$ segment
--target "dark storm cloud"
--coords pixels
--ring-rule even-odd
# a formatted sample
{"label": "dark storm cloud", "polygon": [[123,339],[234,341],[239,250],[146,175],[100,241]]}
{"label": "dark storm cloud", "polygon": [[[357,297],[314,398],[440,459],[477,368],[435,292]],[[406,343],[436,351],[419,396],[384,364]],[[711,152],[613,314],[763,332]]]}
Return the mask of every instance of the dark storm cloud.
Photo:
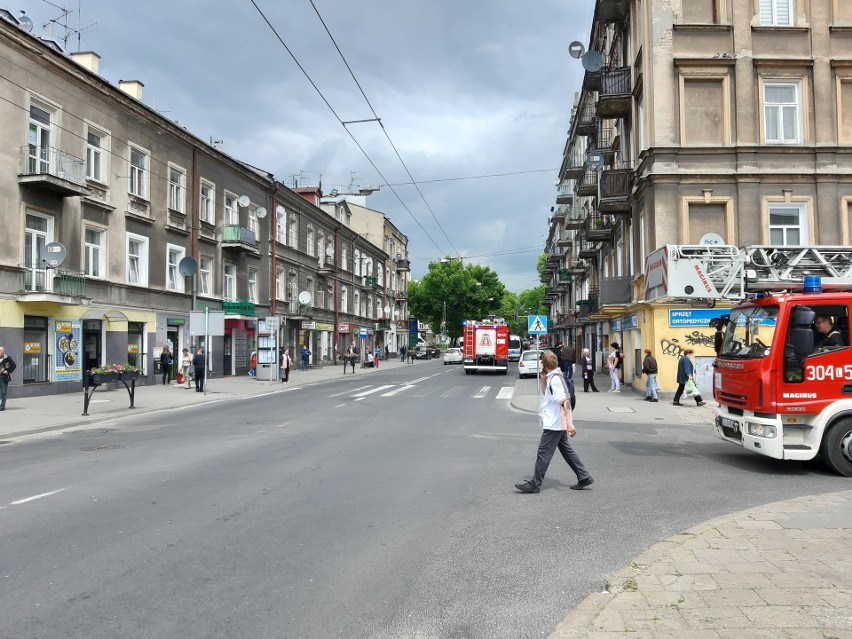
{"label": "dark storm cloud", "polygon": [[[594,0],[388,1],[314,0],[371,102],[416,180],[426,180],[548,168],[560,164],[574,93],[580,86],[582,68],[566,53],[571,40],[587,42]],[[352,172],[360,185],[382,182],[248,0],[216,1],[188,0],[129,3],[124,1],[83,0],[80,25],[98,24],[84,31],[81,48],[101,54],[101,73],[107,80],[138,79],[145,83],[145,101],[202,138],[224,139],[225,151],[272,172],[287,184],[301,170],[306,184],[322,178],[325,191],[348,186]],[[547,216],[555,198],[554,171],[491,179],[422,184],[421,189],[457,251],[473,256],[543,245]],[[343,121],[373,117],[307,0],[255,0]],[[387,187],[367,201],[371,207],[384,211],[409,238],[414,278],[423,274],[429,261],[453,250],[413,186],[401,186],[396,189],[433,241],[421,230]],[[410,181],[377,124],[349,125],[352,132],[391,184]],[[537,285],[535,266],[539,250],[472,260],[493,267],[511,291]],[[15,13],[25,8],[38,27],[61,12],[41,0],[0,2]],[[76,28],[77,16],[73,13],[68,22]],[[70,39],[69,50],[76,50],[76,38]]]}

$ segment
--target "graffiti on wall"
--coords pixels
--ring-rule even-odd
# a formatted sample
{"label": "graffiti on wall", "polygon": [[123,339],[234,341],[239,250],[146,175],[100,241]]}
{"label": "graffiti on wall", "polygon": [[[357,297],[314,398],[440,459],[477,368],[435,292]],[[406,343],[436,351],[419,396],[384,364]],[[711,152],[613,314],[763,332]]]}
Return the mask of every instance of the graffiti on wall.
{"label": "graffiti on wall", "polygon": [[[662,355],[667,355],[676,358],[682,357],[684,346],[680,345],[680,340],[676,338],[664,338],[660,340],[660,346]],[[693,331],[691,334],[687,335],[684,341],[687,346],[701,346],[713,348],[714,344],[714,336],[711,334],[703,334],[698,331]]]}

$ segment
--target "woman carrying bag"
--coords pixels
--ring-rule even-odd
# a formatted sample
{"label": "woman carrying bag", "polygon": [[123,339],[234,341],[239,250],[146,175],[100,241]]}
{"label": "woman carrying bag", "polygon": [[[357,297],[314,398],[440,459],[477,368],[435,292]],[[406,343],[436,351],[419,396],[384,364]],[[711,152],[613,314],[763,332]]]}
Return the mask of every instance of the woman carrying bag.
{"label": "woman carrying bag", "polygon": [[188,348],[184,348],[182,352],[181,367],[184,382],[187,389],[191,388],[192,370],[192,357]]}
{"label": "woman carrying bag", "polygon": [[678,386],[674,398],[673,405],[682,406],[680,399],[685,390],[695,399],[697,406],[703,406],[706,404],[699,393],[694,378],[694,365],[690,357],[694,351],[688,348],[683,351],[678,363],[677,380]]}
{"label": "woman carrying bag", "polygon": [[282,383],[289,382],[289,374],[292,361],[289,355],[289,351],[285,348],[282,352],[279,359],[279,378]]}

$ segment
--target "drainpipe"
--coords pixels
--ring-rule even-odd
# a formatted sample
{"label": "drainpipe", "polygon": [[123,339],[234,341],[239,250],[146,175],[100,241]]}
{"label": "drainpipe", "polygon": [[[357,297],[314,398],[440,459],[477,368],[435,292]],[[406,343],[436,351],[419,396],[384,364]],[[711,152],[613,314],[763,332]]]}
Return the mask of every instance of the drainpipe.
{"label": "drainpipe", "polygon": [[272,207],[270,217],[271,255],[270,280],[271,304],[271,315],[275,317],[277,310],[277,297],[276,293],[277,283],[277,196],[279,185],[275,179],[272,197]]}
{"label": "drainpipe", "polygon": [[339,239],[340,227],[339,224],[335,230],[334,253],[334,271],[335,275],[334,280],[334,303],[335,315],[334,338],[334,346],[338,354],[341,354],[340,350],[339,337],[339,292],[338,288],[339,284]]}
{"label": "drainpipe", "polygon": [[[197,149],[193,146],[191,155],[192,173],[191,219],[191,255],[196,260],[196,264],[200,264],[198,252],[199,211],[198,210],[198,182]],[[198,272],[191,279],[191,311],[196,311],[196,296]]]}

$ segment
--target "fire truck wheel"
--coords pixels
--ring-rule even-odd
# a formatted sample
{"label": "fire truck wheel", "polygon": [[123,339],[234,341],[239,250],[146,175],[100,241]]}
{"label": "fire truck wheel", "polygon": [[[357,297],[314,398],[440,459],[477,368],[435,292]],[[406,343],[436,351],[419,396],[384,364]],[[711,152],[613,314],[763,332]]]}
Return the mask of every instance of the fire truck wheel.
{"label": "fire truck wheel", "polygon": [[846,477],[852,477],[852,420],[847,419],[835,423],[825,435],[822,444],[821,450],[825,464],[832,470]]}

